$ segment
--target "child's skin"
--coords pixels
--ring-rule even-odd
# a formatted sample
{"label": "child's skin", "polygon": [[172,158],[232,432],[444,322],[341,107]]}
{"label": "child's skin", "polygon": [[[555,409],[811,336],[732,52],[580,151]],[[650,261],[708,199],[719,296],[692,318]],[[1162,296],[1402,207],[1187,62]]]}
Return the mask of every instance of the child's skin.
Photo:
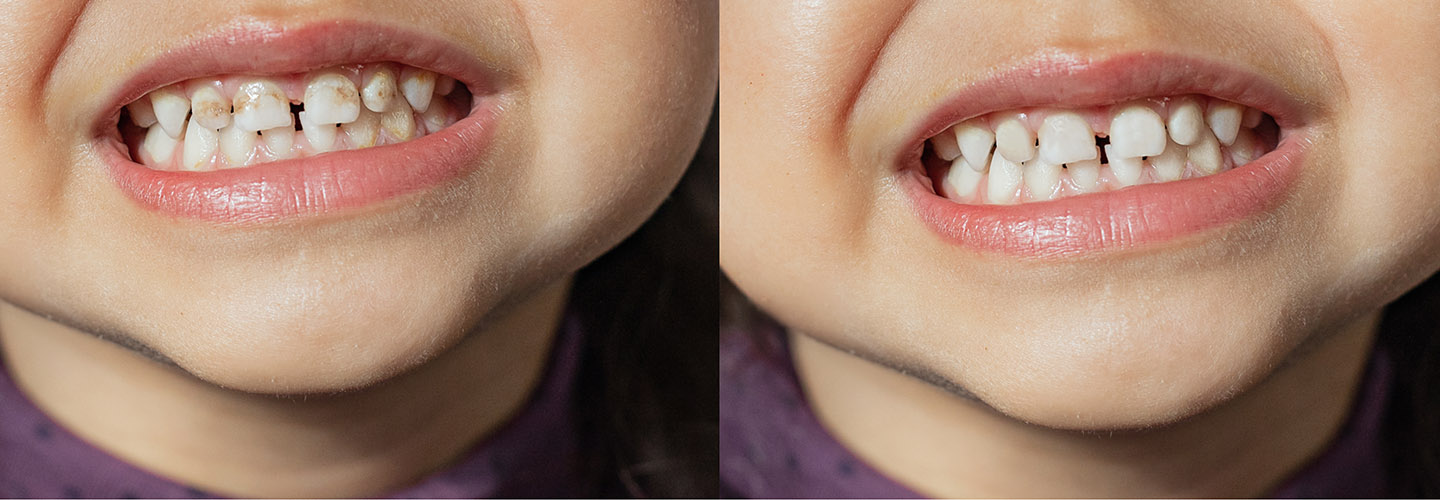
{"label": "child's skin", "polygon": [[[1263,494],[1324,447],[1343,421],[1372,344],[1380,308],[1434,272],[1440,263],[1440,145],[1431,137],[1440,125],[1439,5],[1413,2],[899,2],[878,0],[847,2],[724,2],[721,13],[722,267],[743,292],[790,329],[797,367],[812,405],[827,428],[868,463],[922,493],[941,496],[1242,496]],[[1286,198],[1260,215],[1182,238],[1122,251],[1037,259],[978,251],[943,239],[917,217],[887,157],[946,96],[997,71],[1043,55],[1097,60],[1138,51],[1176,53],[1216,60],[1257,72],[1301,101],[1315,139]]]}
{"label": "child's skin", "polygon": [[[0,337],[10,372],[40,407],[85,439],[141,467],[217,493],[247,496],[358,496],[380,494],[447,464],[519,407],[535,384],[566,301],[570,274],[617,243],[645,220],[677,181],[699,140],[715,92],[715,7],[704,2],[625,1],[413,2],[100,2],[32,0],[0,6],[1,123],[0,244]],[[118,189],[91,145],[94,124],[114,86],[133,77],[137,67],[196,36],[239,25],[275,31],[331,19],[372,21],[430,34],[511,73],[493,141],[471,161],[475,172],[438,188],[324,218],[236,226],[170,217],[140,207]],[[174,365],[153,362],[122,344]]]}

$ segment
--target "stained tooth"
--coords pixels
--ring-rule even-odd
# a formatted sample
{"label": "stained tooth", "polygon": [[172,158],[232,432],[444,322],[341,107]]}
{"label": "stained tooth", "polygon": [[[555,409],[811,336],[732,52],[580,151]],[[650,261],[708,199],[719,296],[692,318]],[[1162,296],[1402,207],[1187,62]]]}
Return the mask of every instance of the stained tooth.
{"label": "stained tooth", "polygon": [[[268,129],[260,132],[260,135],[270,153],[272,158],[279,160],[292,158],[296,156],[293,150],[293,145],[295,134],[295,130],[293,126],[287,126]],[[329,124],[318,124],[317,127],[323,127]]]}
{"label": "stained tooth", "polygon": [[159,124],[170,137],[178,138],[184,130],[186,123],[186,117],[190,109],[190,102],[177,87],[172,86],[153,91],[150,95],[153,110]]}
{"label": "stained tooth", "polygon": [[1029,191],[1030,197],[1034,200],[1051,200],[1057,193],[1062,169],[1060,165],[1046,163],[1043,159],[1036,159],[1025,163],[1024,172],[1024,181]]}
{"label": "stained tooth", "polygon": [[1217,173],[1223,164],[1223,159],[1221,155],[1220,145],[1217,139],[1207,131],[1196,143],[1190,146],[1187,152],[1188,161],[1200,174],[1207,175]]}
{"label": "stained tooth", "polygon": [[1084,193],[1097,192],[1099,187],[1100,163],[1098,159],[1076,162],[1066,165],[1066,169],[1074,186],[1080,191]]}
{"label": "stained tooth", "polygon": [[1207,120],[1211,130],[1220,143],[1227,146],[1233,143],[1240,127],[1243,112],[1240,105],[1225,101],[1216,101],[1211,104],[1207,113]]}
{"label": "stained tooth", "polygon": [[238,126],[245,130],[256,131],[288,126],[293,126],[293,119],[289,107],[289,102],[281,88],[275,83],[265,80],[256,80],[242,83],[233,100],[234,114],[233,119]]}
{"label": "stained tooth", "polygon": [[953,161],[944,181],[958,199],[955,201],[967,201],[974,198],[977,188],[984,174],[968,165],[968,160],[964,158],[958,158]]}
{"label": "stained tooth", "polygon": [[1177,144],[1188,146],[1200,140],[1201,132],[1205,130],[1205,123],[1200,103],[1192,98],[1182,98],[1172,105],[1167,125],[1170,136]]}
{"label": "stained tooth", "polygon": [[1146,106],[1136,104],[1122,108],[1112,119],[1109,131],[1110,142],[1116,155],[1132,158],[1160,155],[1166,147],[1167,137],[1164,124],[1158,113]]}
{"label": "stained tooth", "polygon": [[406,99],[416,111],[423,112],[427,110],[434,93],[436,74],[429,71],[407,67],[401,70],[401,89]]}
{"label": "stained tooth", "polygon": [[195,87],[192,93],[190,103],[192,111],[192,121],[198,122],[200,126],[213,130],[217,130],[228,126],[231,121],[231,104],[225,100],[218,90],[213,85],[203,84]]}
{"label": "stained tooth", "polygon": [[186,127],[182,155],[182,170],[198,170],[210,163],[213,159],[218,147],[219,137],[218,132],[202,125],[191,119]]}
{"label": "stained tooth", "polygon": [[439,75],[436,80],[435,89],[435,93],[438,95],[448,95],[453,91],[456,85],[456,81],[451,77],[443,75]]}
{"label": "stained tooth", "polygon": [[1117,156],[1114,150],[1114,144],[1104,146],[1110,169],[1121,186],[1130,186],[1138,183],[1142,173],[1144,164],[1142,159],[1137,157],[1127,157]]}
{"label": "stained tooth", "polygon": [[383,112],[389,109],[390,104],[398,94],[396,78],[392,70],[387,67],[381,67],[369,76],[362,90],[362,98],[365,106],[373,112]]}
{"label": "stained tooth", "polygon": [[145,96],[140,99],[125,106],[133,123],[138,126],[143,128],[147,128],[157,123],[157,118],[152,105],[148,96]]}
{"label": "stained tooth", "polygon": [[378,139],[380,115],[367,109],[359,114],[358,118],[353,122],[341,125],[341,129],[346,135],[353,150],[375,146]]}
{"label": "stained tooth", "polygon": [[179,139],[171,136],[161,126],[150,126],[142,143],[142,147],[156,167],[168,162],[176,149]]}
{"label": "stained tooth", "polygon": [[336,137],[337,137],[338,127],[331,125],[323,125],[314,123],[310,121],[308,113],[302,111],[298,114],[303,133],[309,143],[310,151],[315,154],[323,153],[333,150]]}
{"label": "stained tooth", "polygon": [[965,162],[978,172],[983,172],[988,164],[991,151],[995,144],[995,135],[987,127],[975,120],[970,120],[955,126],[955,135],[962,155],[969,160]]}
{"label": "stained tooth", "polygon": [[1060,112],[1046,117],[1038,133],[1040,157],[1053,164],[1063,164],[1078,161],[1097,158],[1094,133],[1084,118],[1073,112]]}
{"label": "stained tooth", "polygon": [[432,100],[427,110],[421,114],[421,120],[425,125],[428,133],[434,133],[439,131],[449,125],[450,121],[449,112],[449,106],[439,96],[435,96]]}
{"label": "stained tooth", "polygon": [[330,124],[353,122],[358,116],[361,105],[359,93],[355,85],[348,77],[335,73],[324,73],[311,78],[307,84],[304,95],[304,110],[309,113],[310,119],[319,124]]}
{"label": "stained tooth", "polygon": [[1010,117],[1003,120],[998,124],[995,130],[996,151],[1007,159],[1013,162],[1020,162],[1027,161],[1034,157],[1036,136],[1017,118]]}
{"label": "stained tooth", "polygon": [[219,131],[220,141],[220,149],[231,167],[238,167],[250,164],[252,156],[259,138],[255,132],[245,130],[233,124]]}
{"label": "stained tooth", "polygon": [[956,128],[950,128],[931,138],[932,147],[937,156],[941,159],[947,161],[952,161],[961,155],[961,150],[956,141]]}
{"label": "stained tooth", "polygon": [[1171,141],[1162,154],[1149,159],[1158,181],[1162,182],[1178,180],[1183,176],[1187,158],[1187,148]]}
{"label": "stained tooth", "polygon": [[1005,204],[1013,203],[1022,180],[1023,175],[1021,165],[1009,160],[1002,155],[993,155],[989,170],[987,190],[987,198],[990,203]]}
{"label": "stained tooth", "polygon": [[392,110],[381,114],[380,121],[382,127],[397,141],[407,141],[417,137],[417,131],[414,114],[409,105],[404,101],[398,101]]}

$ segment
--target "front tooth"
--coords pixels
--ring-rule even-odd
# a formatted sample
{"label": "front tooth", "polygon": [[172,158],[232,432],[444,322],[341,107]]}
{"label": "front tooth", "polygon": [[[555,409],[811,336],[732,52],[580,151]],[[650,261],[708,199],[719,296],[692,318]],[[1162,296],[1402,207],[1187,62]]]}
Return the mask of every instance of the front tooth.
{"label": "front tooth", "polygon": [[1206,126],[1199,102],[1192,98],[1182,98],[1171,108],[1167,126],[1171,138],[1178,144],[1188,146],[1193,144],[1199,140],[1202,132]]}
{"label": "front tooth", "polygon": [[1226,101],[1214,101],[1207,112],[1207,120],[1213,133],[1220,143],[1227,146],[1233,144],[1241,124],[1243,111],[1240,105]]}
{"label": "front tooth", "polygon": [[243,129],[251,131],[258,131],[287,126],[294,126],[288,100],[278,84],[264,80],[257,80],[241,84],[233,100],[234,114],[233,120]]}
{"label": "front tooth", "polygon": [[951,128],[942,132],[931,139],[932,146],[934,151],[939,158],[945,161],[952,161],[961,155],[961,150],[956,141],[956,128]]}
{"label": "front tooth", "polygon": [[157,123],[157,119],[152,105],[148,96],[145,96],[140,99],[125,106],[134,124],[142,128],[147,128]]}
{"label": "front tooth", "polygon": [[[275,159],[287,159],[295,157],[293,150],[293,145],[295,134],[295,130],[293,126],[288,126],[265,130],[260,132],[262,138],[271,154],[271,157]],[[324,127],[329,124],[321,124],[316,126]]]}
{"label": "front tooth", "polygon": [[192,121],[198,122],[200,126],[213,130],[217,130],[229,126],[231,119],[231,104],[225,100],[218,90],[212,85],[205,84],[195,87],[191,97],[190,104],[192,111]]}
{"label": "front tooth", "polygon": [[349,123],[357,119],[361,105],[359,93],[355,85],[348,77],[335,73],[325,73],[312,78],[306,87],[304,95],[304,110],[309,113],[310,119],[319,124]]}
{"label": "front tooth", "polygon": [[380,120],[381,126],[397,141],[407,141],[413,139],[417,134],[415,119],[413,112],[408,104],[404,101],[400,101],[395,104],[394,109],[382,114]]}
{"label": "front tooth", "polygon": [[338,127],[331,125],[323,125],[314,123],[310,121],[308,113],[303,111],[298,114],[303,133],[309,143],[310,151],[315,154],[323,153],[333,150],[335,140],[337,136]]}
{"label": "front tooth", "polygon": [[1214,136],[1206,131],[1196,143],[1190,146],[1187,152],[1189,163],[1194,166],[1199,173],[1206,175],[1217,173],[1223,164],[1219,142]]}
{"label": "front tooth", "polygon": [[389,109],[390,104],[398,94],[395,74],[387,67],[382,67],[372,73],[362,89],[362,98],[365,106],[373,112],[383,112]]}
{"label": "front tooth", "polygon": [[962,123],[955,128],[955,135],[962,155],[968,159],[967,163],[978,172],[983,172],[989,161],[989,157],[995,142],[995,134],[987,127],[975,120],[971,120]]}
{"label": "front tooth", "polygon": [[1076,162],[1066,165],[1066,169],[1070,176],[1071,181],[1080,192],[1087,193],[1098,191],[1099,185],[1100,167],[1101,165],[1098,159]]}
{"label": "front tooth", "polygon": [[1162,182],[1179,180],[1183,175],[1187,158],[1187,148],[1171,141],[1163,154],[1149,158],[1158,181]]}
{"label": "front tooth", "polygon": [[254,150],[259,138],[255,132],[245,130],[233,124],[219,131],[220,139],[220,149],[231,167],[238,167],[250,164]]}
{"label": "front tooth", "polygon": [[401,79],[401,91],[413,109],[422,113],[427,110],[434,91],[436,74],[429,71],[406,67],[402,70]]}
{"label": "front tooth", "polygon": [[1137,157],[1127,157],[1117,156],[1114,150],[1114,144],[1104,146],[1106,154],[1112,173],[1122,186],[1129,186],[1137,184],[1143,170],[1143,161]]}
{"label": "front tooth", "polygon": [[989,170],[987,190],[987,198],[990,203],[1008,204],[1014,202],[1019,187],[1022,181],[1022,169],[1020,164],[1010,161],[1002,155],[993,155]]}
{"label": "front tooth", "polygon": [[1035,200],[1051,200],[1057,194],[1062,166],[1047,163],[1041,159],[1035,159],[1025,164],[1024,173],[1024,181],[1029,191],[1030,197]]}
{"label": "front tooth", "polygon": [[1109,132],[1110,140],[1114,153],[1125,157],[1134,158],[1160,155],[1166,147],[1167,137],[1164,124],[1159,114],[1149,107],[1137,104],[1125,107],[1113,117]]}
{"label": "front tooth", "polygon": [[356,120],[350,123],[344,124],[340,127],[346,134],[353,149],[369,148],[375,145],[378,138],[379,126],[379,114],[367,110],[361,112]]}
{"label": "front tooth", "polygon": [[948,184],[949,190],[956,194],[957,201],[970,200],[975,196],[978,185],[983,177],[983,173],[968,165],[968,159],[962,157],[954,160],[943,182]]}
{"label": "front tooth", "polygon": [[1094,133],[1084,118],[1073,112],[1061,112],[1046,117],[1038,133],[1040,157],[1053,164],[1062,164],[1097,158]]}
{"label": "front tooth", "polygon": [[161,126],[151,126],[147,130],[142,146],[144,150],[153,162],[155,167],[168,162],[176,149],[179,139],[170,135]]}
{"label": "front tooth", "polygon": [[174,138],[178,138],[185,128],[186,124],[186,117],[190,110],[190,102],[177,87],[172,86],[157,90],[151,93],[151,102],[157,121],[167,134]]}
{"label": "front tooth", "polygon": [[194,120],[190,120],[186,128],[182,156],[182,170],[197,170],[211,162],[218,148],[219,136],[217,132],[205,126],[201,125]]}
{"label": "front tooth", "polygon": [[996,151],[1001,155],[1012,162],[1021,162],[1030,160],[1035,155],[1035,137],[1027,127],[1017,118],[1011,117],[1001,121],[995,130]]}

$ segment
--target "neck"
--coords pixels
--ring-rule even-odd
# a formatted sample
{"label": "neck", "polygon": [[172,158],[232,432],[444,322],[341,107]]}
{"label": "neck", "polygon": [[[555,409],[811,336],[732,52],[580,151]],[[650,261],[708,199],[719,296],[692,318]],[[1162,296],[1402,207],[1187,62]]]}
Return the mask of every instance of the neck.
{"label": "neck", "polygon": [[48,415],[86,441],[141,468],[226,496],[373,496],[406,485],[455,460],[521,408],[539,381],[568,296],[568,279],[532,295],[424,366],[374,386],[345,394],[291,398],[237,392],[211,385],[173,367],[161,365],[126,349],[0,302],[0,349],[17,384]]}
{"label": "neck", "polygon": [[1082,433],[1034,426],[1010,418],[980,404],[960,398],[924,382],[822,344],[803,334],[791,334],[796,369],[819,420],[839,441],[882,472],[921,493],[941,497],[1249,497],[1266,495],[1291,473],[1322,452],[1344,424],[1364,370],[1378,318],[1377,314],[1344,329],[1284,367],[1255,387],[1220,406],[1177,423],[1152,430]]}

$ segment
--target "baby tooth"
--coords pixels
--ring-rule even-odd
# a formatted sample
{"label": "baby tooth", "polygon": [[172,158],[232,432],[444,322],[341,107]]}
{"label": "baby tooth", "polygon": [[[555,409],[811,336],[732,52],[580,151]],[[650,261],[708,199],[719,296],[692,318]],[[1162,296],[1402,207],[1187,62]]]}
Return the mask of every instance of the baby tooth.
{"label": "baby tooth", "polygon": [[362,90],[362,98],[365,106],[373,112],[383,112],[389,109],[390,102],[395,99],[398,93],[395,74],[388,68],[382,67],[369,76]]}
{"label": "baby tooth", "polygon": [[381,125],[396,141],[407,141],[413,139],[417,134],[415,119],[413,112],[408,104],[403,100],[395,103],[393,109],[382,114],[380,120]]}
{"label": "baby tooth", "polygon": [[325,73],[312,78],[306,86],[304,97],[304,110],[309,113],[310,119],[319,124],[332,124],[353,122],[358,116],[361,104],[359,94],[355,85],[348,77],[335,73]]}
{"label": "baby tooth", "polygon": [[219,137],[216,131],[200,124],[194,120],[190,120],[186,128],[183,147],[181,170],[201,170],[201,167],[211,162],[218,147]]}
{"label": "baby tooth", "polygon": [[996,151],[1001,155],[1012,162],[1021,162],[1030,160],[1035,155],[1035,137],[1019,119],[1011,117],[1001,121],[995,130]]}
{"label": "baby tooth", "polygon": [[1013,203],[1018,193],[1018,189],[1022,181],[1022,172],[1021,165],[1009,160],[1002,155],[993,155],[989,170],[987,190],[987,198],[990,203],[1005,204]]}
{"label": "baby tooth", "polygon": [[1204,175],[1217,173],[1223,164],[1219,142],[1215,137],[1207,132],[1194,144],[1190,146],[1187,152],[1189,163],[1195,167],[1197,171]]}
{"label": "baby tooth", "polygon": [[159,124],[170,137],[178,138],[186,126],[186,117],[190,110],[190,102],[178,88],[172,86],[160,89],[151,93],[151,102],[153,106],[153,110]]}
{"label": "baby tooth", "polygon": [[314,123],[310,121],[308,113],[303,111],[298,114],[303,133],[309,144],[311,152],[317,154],[331,151],[334,147],[334,143],[337,136],[338,127],[331,125],[323,125]]}
{"label": "baby tooth", "polygon": [[231,123],[231,106],[213,86],[208,84],[195,87],[191,97],[190,104],[192,111],[192,121],[198,122],[200,126],[214,130],[222,129]]}
{"label": "baby tooth", "polygon": [[1066,169],[1074,186],[1080,191],[1084,193],[1097,192],[1099,187],[1100,163],[1098,159],[1076,162],[1066,165]]}
{"label": "baby tooth", "polygon": [[152,105],[148,96],[146,96],[125,106],[133,122],[138,126],[143,128],[147,128],[157,123],[157,119]]}
{"label": "baby tooth", "polygon": [[340,128],[344,131],[349,140],[351,147],[355,149],[368,148],[377,144],[379,128],[379,114],[367,110],[361,112],[356,120],[350,123],[342,124]]}
{"label": "baby tooth", "polygon": [[1073,112],[1061,112],[1046,117],[1038,133],[1040,157],[1053,164],[1061,164],[1097,158],[1094,133],[1083,117]]}
{"label": "baby tooth", "polygon": [[1227,146],[1233,143],[1239,130],[1243,112],[1240,105],[1225,101],[1214,101],[1207,112],[1207,120],[1213,133],[1220,143]]}
{"label": "baby tooth", "polygon": [[961,123],[955,127],[955,135],[962,155],[969,160],[965,162],[978,172],[983,172],[989,162],[989,158],[992,149],[995,144],[995,135],[988,128],[974,120]]}
{"label": "baby tooth", "polygon": [[1050,200],[1057,194],[1061,172],[1061,166],[1047,163],[1040,159],[1034,159],[1024,165],[1024,181],[1029,191],[1031,198],[1035,200]]}
{"label": "baby tooth", "polygon": [[1112,172],[1121,186],[1130,186],[1138,183],[1144,166],[1143,161],[1137,157],[1127,157],[1117,156],[1114,150],[1114,144],[1110,144],[1105,146],[1106,155]]}
{"label": "baby tooth", "polygon": [[220,139],[220,149],[231,167],[240,167],[250,164],[254,150],[259,138],[255,132],[245,130],[233,124],[219,131]]}
{"label": "baby tooth", "polygon": [[1183,176],[1187,158],[1187,148],[1171,141],[1162,154],[1150,158],[1150,162],[1154,170],[1156,178],[1161,182],[1179,180]]}
{"label": "baby tooth", "polygon": [[148,128],[145,138],[143,141],[142,147],[156,166],[168,162],[173,154],[179,141],[176,137],[172,137],[161,126],[152,126]]}
{"label": "baby tooth", "polygon": [[950,169],[943,182],[947,184],[950,190],[958,197],[957,201],[973,199],[980,181],[983,177],[983,173],[968,165],[968,158],[958,158],[953,161]]}
{"label": "baby tooth", "polygon": [[1113,118],[1110,126],[1109,135],[1114,154],[1129,158],[1135,158],[1159,155],[1165,150],[1167,139],[1164,124],[1159,114],[1147,106],[1139,105],[1131,105],[1120,110]]}
{"label": "baby tooth", "polygon": [[237,125],[246,130],[257,131],[293,125],[293,119],[289,109],[289,102],[284,93],[276,83],[263,80],[242,83],[233,100],[234,118]]}
{"label": "baby tooth", "polygon": [[451,77],[443,75],[439,75],[436,81],[435,88],[435,93],[438,95],[448,95],[453,91],[456,85],[456,81]]}
{"label": "baby tooth", "polygon": [[932,146],[934,151],[939,158],[946,161],[952,161],[961,155],[961,150],[956,141],[956,129],[952,128],[946,130],[935,136],[931,140]]}
{"label": "baby tooth", "polygon": [[435,87],[436,74],[429,71],[406,67],[402,70],[401,79],[401,88],[404,96],[415,111],[423,112],[427,110]]}
{"label": "baby tooth", "polygon": [[1205,123],[1200,105],[1194,98],[1185,98],[1177,102],[1170,110],[1170,114],[1167,125],[1171,138],[1178,144],[1187,146],[1193,144],[1200,139],[1201,133],[1205,127]]}
{"label": "baby tooth", "polygon": [[[295,134],[295,129],[291,126],[285,126],[261,131],[260,135],[271,155],[275,160],[292,158],[296,156],[293,150],[293,145]],[[330,124],[318,124],[317,127],[323,127]]]}

